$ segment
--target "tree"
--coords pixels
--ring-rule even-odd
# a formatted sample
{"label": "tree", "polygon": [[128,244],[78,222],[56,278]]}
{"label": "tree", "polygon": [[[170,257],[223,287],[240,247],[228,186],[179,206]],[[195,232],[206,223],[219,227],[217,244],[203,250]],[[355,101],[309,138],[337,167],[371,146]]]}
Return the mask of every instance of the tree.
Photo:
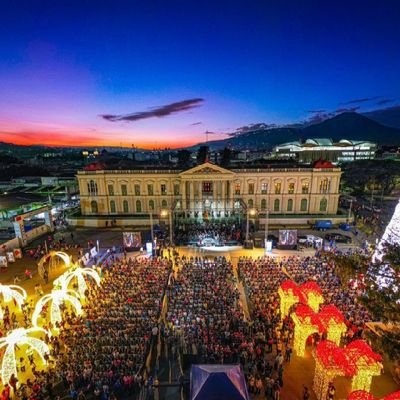
{"label": "tree", "polygon": [[207,146],[200,146],[200,147],[197,154],[197,163],[200,164],[204,163],[206,160],[208,155],[209,149],[209,147]]}
{"label": "tree", "polygon": [[232,156],[232,152],[230,148],[226,147],[223,150],[221,160],[221,165],[224,166],[228,166],[230,163]]}
{"label": "tree", "polygon": [[179,166],[184,167],[188,166],[190,162],[191,152],[187,150],[183,149],[184,150],[179,150],[177,154],[178,162]]}

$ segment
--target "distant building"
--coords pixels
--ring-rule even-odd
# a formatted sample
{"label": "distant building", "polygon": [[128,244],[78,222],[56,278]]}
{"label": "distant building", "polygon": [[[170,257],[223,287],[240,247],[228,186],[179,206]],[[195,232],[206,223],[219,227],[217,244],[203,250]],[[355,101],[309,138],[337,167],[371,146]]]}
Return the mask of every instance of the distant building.
{"label": "distant building", "polygon": [[357,160],[374,159],[377,148],[377,146],[374,142],[350,140],[343,139],[336,143],[330,139],[324,138],[313,138],[308,139],[304,142],[296,141],[282,144],[275,147],[273,152],[274,158],[288,159],[292,159],[302,163],[311,163],[317,160],[322,159],[327,160],[333,163],[349,162]]}

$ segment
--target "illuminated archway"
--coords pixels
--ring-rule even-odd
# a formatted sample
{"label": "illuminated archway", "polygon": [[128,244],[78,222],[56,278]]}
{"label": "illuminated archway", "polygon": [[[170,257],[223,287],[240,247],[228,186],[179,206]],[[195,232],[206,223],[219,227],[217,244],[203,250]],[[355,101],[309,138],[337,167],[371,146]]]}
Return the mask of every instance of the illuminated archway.
{"label": "illuminated archway", "polygon": [[[0,284],[0,293],[3,297],[3,301],[4,303],[8,303],[13,300],[14,300],[17,305],[21,309],[22,304],[24,303],[27,297],[27,293],[26,292],[22,287],[15,285],[4,285]],[[4,315],[3,313],[3,309],[1,305],[0,306],[0,317],[2,320]]]}
{"label": "illuminated archway", "polygon": [[91,279],[100,287],[100,277],[98,273],[94,270],[89,268],[84,268],[78,267],[68,271],[62,275],[56,280],[54,282],[55,285],[60,285],[66,291],[73,281],[76,280],[78,287],[78,293],[81,299],[85,297],[85,293],[88,288],[87,281],[86,283],[85,277]]}
{"label": "illuminated archway", "polygon": [[58,267],[57,260],[60,259],[63,261],[66,269],[70,268],[71,264],[72,264],[71,257],[67,253],[60,251],[54,251],[52,250],[48,252],[50,253],[44,255],[40,260],[38,264],[38,271],[39,275],[43,278],[45,269],[45,265],[48,261],[48,264],[49,262],[48,269],[49,274]]}
{"label": "illuminated archway", "polygon": [[278,290],[278,294],[280,298],[280,307],[281,319],[283,319],[288,315],[290,310],[292,306],[304,300],[302,293],[296,283],[290,280],[288,280],[283,282],[280,286]]}

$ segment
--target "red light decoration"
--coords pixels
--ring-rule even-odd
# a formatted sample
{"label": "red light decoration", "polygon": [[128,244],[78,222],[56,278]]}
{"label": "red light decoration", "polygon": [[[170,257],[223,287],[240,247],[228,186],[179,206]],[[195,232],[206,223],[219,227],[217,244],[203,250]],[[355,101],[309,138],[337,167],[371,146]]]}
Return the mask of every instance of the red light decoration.
{"label": "red light decoration", "polygon": [[375,400],[375,397],[370,393],[363,390],[358,390],[350,393],[347,399],[348,400]]}
{"label": "red light decoration", "polygon": [[322,323],[325,327],[327,332],[327,339],[339,345],[341,340],[342,335],[347,331],[347,327],[345,323],[345,319],[343,315],[338,308],[334,305],[327,305],[322,308],[318,315]]}
{"label": "red light decoration", "polygon": [[315,281],[308,281],[300,286],[300,290],[301,290],[306,300],[306,303],[315,311],[313,312],[318,312],[320,306],[324,301],[321,288],[319,286]]}
{"label": "red light decoration", "polygon": [[305,300],[304,296],[302,292],[294,281],[288,280],[283,282],[280,286],[278,290],[278,294],[280,298],[280,303],[281,319],[285,318],[289,313],[291,307],[296,304],[300,302],[304,302]]}
{"label": "red light decoration", "polygon": [[385,396],[383,400],[400,400],[400,391],[395,391],[397,392],[394,392],[386,396]]}

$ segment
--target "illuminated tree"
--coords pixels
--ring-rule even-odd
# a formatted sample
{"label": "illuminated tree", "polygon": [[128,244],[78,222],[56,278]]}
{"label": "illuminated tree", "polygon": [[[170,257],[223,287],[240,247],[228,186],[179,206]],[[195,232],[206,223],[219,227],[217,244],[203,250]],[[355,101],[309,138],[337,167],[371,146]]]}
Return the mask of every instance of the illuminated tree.
{"label": "illuminated tree", "polygon": [[88,288],[87,283],[84,277],[91,279],[100,287],[100,277],[98,273],[94,270],[89,268],[84,268],[78,267],[74,269],[69,271],[68,271],[62,275],[53,283],[57,286],[58,285],[65,290],[67,290],[73,280],[76,280],[78,285],[78,292],[80,297],[83,298],[85,297],[85,293]]}
{"label": "illuminated tree", "polygon": [[292,280],[288,280],[283,282],[280,286],[278,290],[278,294],[280,298],[280,303],[281,319],[285,318],[289,313],[292,306],[300,302],[304,301],[304,297],[301,291],[294,281],[290,281]]}
{"label": "illuminated tree", "polygon": [[78,315],[82,313],[82,308],[77,294],[75,291],[63,289],[54,290],[49,294],[42,297],[36,304],[32,317],[32,322],[33,326],[38,326],[38,319],[42,311],[44,306],[49,303],[51,304],[50,309],[50,318],[51,322],[54,326],[62,320],[61,309],[61,305],[66,302],[71,304]]}
{"label": "illuminated tree", "polygon": [[23,328],[19,328],[12,331],[6,336],[0,338],[0,348],[6,347],[5,349],[2,361],[1,372],[3,384],[8,383],[12,374],[17,376],[16,359],[15,350],[23,346],[28,346],[29,349],[37,353],[45,365],[46,363],[45,354],[49,354],[50,351],[48,345],[42,340],[29,336],[31,333],[38,332],[47,333],[43,328],[33,327],[28,329]]}
{"label": "illuminated tree", "polygon": [[319,319],[324,326],[326,330],[327,334],[327,339],[333,342],[337,345],[339,345],[341,340],[342,335],[347,331],[347,327],[345,323],[345,319],[343,315],[336,306],[332,305],[328,305],[323,307],[318,314]]}
{"label": "illuminated tree", "polygon": [[324,300],[321,289],[316,282],[312,281],[308,281],[300,286],[300,290],[301,290],[305,298],[306,303],[310,306],[313,311],[317,313],[319,310],[320,305],[324,302]]}
{"label": "illuminated tree", "polygon": [[[15,301],[20,309],[22,305],[27,297],[27,293],[26,292],[22,287],[15,285],[4,285],[0,284],[0,293],[2,294],[4,303],[7,303],[13,300]],[[3,316],[3,310],[1,306],[0,307],[0,317],[2,320]]]}

